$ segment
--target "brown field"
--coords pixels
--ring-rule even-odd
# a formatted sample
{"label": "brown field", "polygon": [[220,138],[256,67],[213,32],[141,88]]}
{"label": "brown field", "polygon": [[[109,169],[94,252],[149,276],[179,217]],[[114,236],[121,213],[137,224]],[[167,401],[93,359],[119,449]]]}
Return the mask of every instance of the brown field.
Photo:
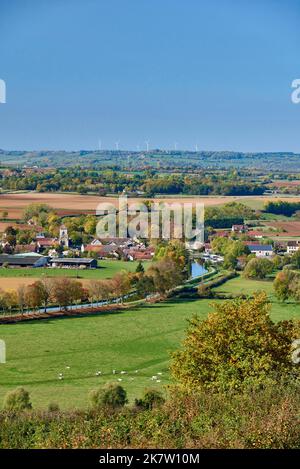
{"label": "brown field", "polygon": [[300,180],[294,180],[292,181],[274,181],[271,183],[267,185],[270,187],[292,187],[299,186],[300,184]]}
{"label": "brown field", "polygon": [[290,221],[292,222],[286,221],[273,221],[271,222],[265,222],[264,225],[266,226],[273,227],[282,231],[275,234],[278,236],[300,236],[300,221]]}
{"label": "brown field", "polygon": [[18,223],[8,222],[0,222],[0,232],[3,232],[7,227],[12,226],[19,229],[28,229],[29,227],[29,225],[27,224]]}
{"label": "brown field", "polygon": [[[61,216],[73,214],[88,213],[95,213],[98,204],[104,202],[109,203],[118,204],[118,197],[105,197],[74,194],[44,193],[29,192],[23,193],[4,194],[0,195],[0,211],[8,211],[8,218],[18,219],[22,218],[23,211],[29,204],[36,203],[44,203],[49,204],[52,208],[56,209]],[[206,206],[219,205],[234,201],[266,201],[274,199],[274,196],[236,196],[217,196],[213,197],[177,197],[155,198],[155,201],[162,201],[172,203],[186,201],[197,203],[202,202]],[[280,197],[280,200],[295,201],[300,201],[300,197],[290,197],[284,198]],[[140,202],[147,199],[135,198],[130,198],[129,203]],[[148,200],[154,200],[153,198]]]}
{"label": "brown field", "polygon": [[[0,277],[0,290],[5,290],[3,291],[11,290],[15,290],[19,288],[17,287],[23,286],[27,286],[32,284],[36,281],[40,279],[39,277]],[[89,285],[90,280],[88,279],[79,279],[79,281],[85,286]]]}

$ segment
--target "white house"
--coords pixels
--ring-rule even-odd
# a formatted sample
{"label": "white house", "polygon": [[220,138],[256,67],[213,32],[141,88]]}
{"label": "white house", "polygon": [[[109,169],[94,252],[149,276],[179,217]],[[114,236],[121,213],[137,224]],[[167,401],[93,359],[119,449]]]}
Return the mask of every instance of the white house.
{"label": "white house", "polygon": [[288,241],[287,246],[287,254],[293,254],[300,249],[300,245],[299,241]]}
{"label": "white house", "polygon": [[250,249],[251,255],[253,252],[256,256],[257,257],[269,257],[273,255],[274,253],[272,245],[266,245],[256,244],[254,245],[248,245],[249,251]]}

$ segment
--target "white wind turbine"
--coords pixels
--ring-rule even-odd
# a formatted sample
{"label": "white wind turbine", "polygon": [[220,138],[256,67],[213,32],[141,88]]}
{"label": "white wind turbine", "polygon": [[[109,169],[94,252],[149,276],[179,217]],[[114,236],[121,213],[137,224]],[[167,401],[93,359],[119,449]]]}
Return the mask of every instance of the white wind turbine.
{"label": "white wind turbine", "polygon": [[119,151],[119,141],[117,141],[115,142],[116,150],[117,151]]}
{"label": "white wind turbine", "polygon": [[177,151],[178,142],[175,141],[174,144],[174,150]]}
{"label": "white wind turbine", "polygon": [[98,148],[100,152],[102,149],[102,142],[100,138],[98,141]]}
{"label": "white wind turbine", "polygon": [[148,140],[145,141],[147,152],[149,152],[149,145],[150,141]]}

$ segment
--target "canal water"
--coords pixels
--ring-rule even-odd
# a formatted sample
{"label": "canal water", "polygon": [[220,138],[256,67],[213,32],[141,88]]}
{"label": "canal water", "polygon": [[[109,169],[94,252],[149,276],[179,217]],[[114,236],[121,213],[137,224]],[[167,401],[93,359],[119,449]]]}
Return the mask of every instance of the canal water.
{"label": "canal water", "polygon": [[205,274],[207,271],[204,266],[197,262],[192,262],[191,267],[191,278],[194,278]]}

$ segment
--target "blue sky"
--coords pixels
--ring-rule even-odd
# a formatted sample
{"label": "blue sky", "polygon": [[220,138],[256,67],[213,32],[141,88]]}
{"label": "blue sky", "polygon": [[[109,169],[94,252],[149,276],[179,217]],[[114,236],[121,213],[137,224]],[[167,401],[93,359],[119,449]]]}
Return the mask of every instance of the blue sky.
{"label": "blue sky", "polygon": [[149,138],[151,148],[173,148],[175,140],[180,148],[188,149],[196,146],[204,150],[272,151],[300,151],[300,106],[291,103],[291,82],[300,76],[300,0],[100,0],[0,0],[0,77],[7,82],[7,104],[0,104],[0,149],[96,149],[100,137],[103,148],[114,148],[117,140],[121,149],[143,148]]}

